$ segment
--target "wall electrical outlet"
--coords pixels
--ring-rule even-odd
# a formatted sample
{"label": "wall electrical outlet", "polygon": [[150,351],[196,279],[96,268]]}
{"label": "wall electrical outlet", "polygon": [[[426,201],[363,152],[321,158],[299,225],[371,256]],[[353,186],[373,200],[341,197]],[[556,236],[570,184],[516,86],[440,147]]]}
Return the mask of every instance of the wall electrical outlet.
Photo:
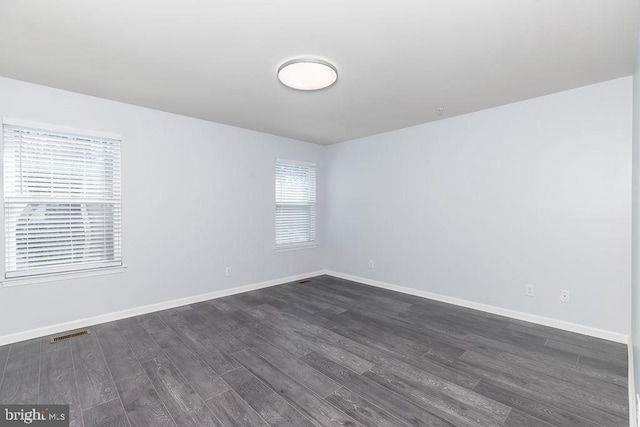
{"label": "wall electrical outlet", "polygon": [[370,269],[374,269],[375,268],[375,264],[373,260],[369,260],[369,267]]}
{"label": "wall electrical outlet", "polygon": [[568,303],[570,299],[570,291],[566,290],[561,290],[560,293],[560,301],[564,303]]}
{"label": "wall electrical outlet", "polygon": [[232,274],[232,272],[231,267],[226,267],[225,270],[225,276],[231,276]]}
{"label": "wall electrical outlet", "polygon": [[525,295],[530,297],[534,297],[535,295],[535,288],[533,284],[526,284],[525,287]]}

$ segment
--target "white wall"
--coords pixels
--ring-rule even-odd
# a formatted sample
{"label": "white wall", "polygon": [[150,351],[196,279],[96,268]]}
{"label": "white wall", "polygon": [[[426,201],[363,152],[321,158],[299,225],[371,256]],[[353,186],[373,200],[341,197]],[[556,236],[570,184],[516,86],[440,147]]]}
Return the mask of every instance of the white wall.
{"label": "white wall", "polygon": [[[0,116],[52,124],[121,134],[123,138],[123,245],[125,262],[129,267],[124,273],[89,278],[5,288],[0,287],[0,336],[131,308],[314,271],[323,268],[323,222],[319,224],[320,248],[288,252],[274,253],[274,161],[276,157],[316,162],[320,179],[318,185],[319,207],[323,206],[324,151],[321,146],[217,124],[7,79],[0,78]],[[232,266],[232,277],[224,277],[225,266]]]}
{"label": "white wall", "polygon": [[[488,110],[330,146],[327,150],[327,263],[330,270],[384,282],[628,335],[630,327],[631,203],[631,98],[632,78],[628,77]],[[571,303],[563,304],[559,302],[560,289],[571,290]],[[525,283],[535,284],[535,298],[524,296]],[[376,261],[374,270],[368,268],[368,259]]]}
{"label": "white wall", "polygon": [[636,67],[636,71],[633,77],[633,165],[633,210],[632,227],[633,231],[632,238],[633,242],[632,277],[632,339],[634,360],[633,364],[635,380],[635,391],[640,394],[640,41],[639,41]]}

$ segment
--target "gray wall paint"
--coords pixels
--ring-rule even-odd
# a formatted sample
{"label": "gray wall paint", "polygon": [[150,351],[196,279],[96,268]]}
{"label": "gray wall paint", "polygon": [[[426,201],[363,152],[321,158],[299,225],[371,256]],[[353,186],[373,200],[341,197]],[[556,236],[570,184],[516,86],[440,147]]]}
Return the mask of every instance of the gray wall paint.
{"label": "gray wall paint", "polygon": [[[626,334],[630,332],[631,198],[631,133],[632,77],[628,77],[462,116],[327,147],[327,265],[332,270],[412,288]],[[560,288],[571,290],[571,302],[565,305],[559,301]],[[525,283],[536,285],[535,299],[524,296]],[[368,269],[368,260],[375,260],[376,269]]]}
{"label": "gray wall paint", "polygon": [[636,393],[640,393],[640,40],[639,42],[635,76],[633,76],[633,186],[633,192],[632,196],[633,202],[632,238],[633,244],[632,275],[632,338],[634,358],[634,369]]}
{"label": "gray wall paint", "polygon": [[[0,116],[84,129],[118,133],[123,136],[123,227],[124,257],[128,268],[125,273],[0,289],[0,336],[41,327],[165,301],[318,270],[324,267],[322,250],[323,222],[319,223],[320,248],[274,253],[274,161],[276,157],[316,162],[320,178],[324,175],[323,147],[311,144],[30,84],[0,77]],[[323,180],[319,179],[318,189],[319,205],[324,206]],[[233,276],[224,278],[225,266],[232,266]]]}

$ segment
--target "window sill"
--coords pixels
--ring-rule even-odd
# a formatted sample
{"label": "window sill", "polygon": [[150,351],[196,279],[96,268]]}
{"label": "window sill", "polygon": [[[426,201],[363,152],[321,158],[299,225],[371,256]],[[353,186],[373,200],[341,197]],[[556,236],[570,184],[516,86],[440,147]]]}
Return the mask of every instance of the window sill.
{"label": "window sill", "polygon": [[4,279],[0,280],[4,288],[26,285],[56,281],[60,281],[74,279],[103,275],[121,273],[128,267],[123,265],[124,266],[98,268],[96,269],[71,272],[46,274],[39,276],[15,278]]}
{"label": "window sill", "polygon": [[318,246],[318,242],[307,242],[303,243],[300,243],[284,245],[276,246],[274,247],[274,251],[277,252],[282,252],[300,250],[314,248]]}

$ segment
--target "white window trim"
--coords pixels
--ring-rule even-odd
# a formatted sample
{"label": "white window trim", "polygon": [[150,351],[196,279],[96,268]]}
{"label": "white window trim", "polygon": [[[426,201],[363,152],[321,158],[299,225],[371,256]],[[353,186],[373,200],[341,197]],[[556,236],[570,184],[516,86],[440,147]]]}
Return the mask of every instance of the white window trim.
{"label": "white window trim", "polygon": [[281,158],[276,158],[275,161],[277,163],[286,163],[290,164],[303,166],[316,167],[317,169],[317,164],[312,162],[299,161]]}
{"label": "white window trim", "polygon": [[4,117],[2,120],[2,125],[8,125],[26,127],[45,131],[58,132],[84,136],[90,137],[111,139],[122,140],[122,136],[120,134],[101,132],[93,130],[80,129],[76,128],[54,125],[45,124],[31,121]]}
{"label": "white window trim", "polygon": [[293,243],[274,246],[274,252],[283,252],[299,250],[314,248],[318,246],[318,241],[312,242]]}
{"label": "white window trim", "polygon": [[50,273],[17,278],[1,279],[2,286],[5,288],[36,284],[49,282],[60,281],[105,275],[120,273],[124,272],[127,268],[126,264],[121,266],[106,267],[61,273]]}
{"label": "white window trim", "polygon": [[[37,275],[7,278],[5,265],[2,261],[0,268],[0,282],[4,288],[58,281],[77,279],[88,277],[121,273],[129,267],[125,264],[124,231],[122,226],[120,232],[121,252],[121,265],[80,270],[45,273]],[[26,120],[3,117],[0,132],[4,125],[27,127],[40,130],[65,133],[90,137],[120,140],[122,157],[122,138],[121,134],[48,124]],[[0,191],[2,195],[0,199],[0,217],[3,242],[5,237],[4,218],[4,173],[0,173]],[[4,151],[4,138],[0,133],[0,157]],[[0,258],[4,261],[5,253],[5,247],[3,243],[0,247]],[[124,211],[124,202],[121,194],[120,207]],[[123,172],[121,169],[121,181]]]}

